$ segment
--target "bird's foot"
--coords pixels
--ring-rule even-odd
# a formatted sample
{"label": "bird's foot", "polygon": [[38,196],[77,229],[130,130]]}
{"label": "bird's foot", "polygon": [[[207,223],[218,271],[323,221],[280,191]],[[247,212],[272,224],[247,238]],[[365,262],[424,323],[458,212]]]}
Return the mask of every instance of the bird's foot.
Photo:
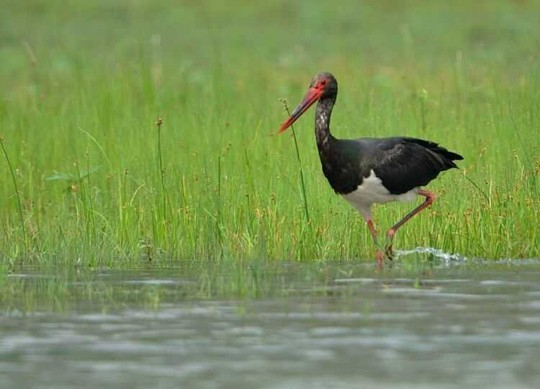
{"label": "bird's foot", "polygon": [[385,249],[385,255],[388,259],[392,261],[394,258],[394,252],[392,246],[392,244],[391,243],[387,245]]}
{"label": "bird's foot", "polygon": [[384,252],[379,249],[377,249],[376,254],[377,265],[381,270],[384,266],[384,261],[385,257],[383,253]]}
{"label": "bird's foot", "polygon": [[394,228],[391,228],[387,233],[386,239],[385,254],[388,259],[392,260],[394,259],[393,244],[393,240],[395,233],[396,232]]}

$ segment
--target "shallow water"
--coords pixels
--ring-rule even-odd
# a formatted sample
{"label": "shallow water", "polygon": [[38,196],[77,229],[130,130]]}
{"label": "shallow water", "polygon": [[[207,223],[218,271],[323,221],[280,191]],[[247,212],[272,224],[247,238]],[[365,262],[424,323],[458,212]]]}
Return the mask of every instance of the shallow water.
{"label": "shallow water", "polygon": [[0,321],[0,388],[25,387],[58,388],[64,387],[255,388],[465,388],[470,387],[511,388],[537,388],[540,377],[540,261],[482,262],[451,260],[417,265],[403,260],[381,272],[370,265],[345,263],[323,264],[278,264],[246,263],[226,272],[227,266],[176,267],[167,269],[148,268],[129,271],[111,271],[73,272],[62,275],[26,272],[9,275],[3,280]]}

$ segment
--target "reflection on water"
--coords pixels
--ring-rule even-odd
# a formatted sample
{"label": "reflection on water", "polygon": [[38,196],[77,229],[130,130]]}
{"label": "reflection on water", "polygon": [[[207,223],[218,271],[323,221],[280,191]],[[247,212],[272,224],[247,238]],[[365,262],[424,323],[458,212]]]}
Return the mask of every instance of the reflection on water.
{"label": "reflection on water", "polygon": [[89,387],[304,388],[457,388],[478,387],[505,388],[536,388],[540,378],[540,261],[490,263],[465,261],[452,265],[408,266],[400,262],[380,273],[374,266],[347,263],[323,264],[277,264],[247,263],[227,270],[225,265],[152,269],[124,272],[95,272],[55,275],[25,273],[11,275],[2,281],[0,328],[0,387]]}

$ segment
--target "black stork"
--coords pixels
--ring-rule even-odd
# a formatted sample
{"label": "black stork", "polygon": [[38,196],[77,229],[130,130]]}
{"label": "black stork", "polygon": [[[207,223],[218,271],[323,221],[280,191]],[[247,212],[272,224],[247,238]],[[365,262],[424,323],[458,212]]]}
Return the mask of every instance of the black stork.
{"label": "black stork", "polygon": [[[285,131],[312,105],[318,100],[315,113],[315,135],[323,172],[335,192],[341,195],[358,210],[365,220],[377,247],[376,257],[378,264],[382,265],[385,255],[390,259],[393,259],[392,241],[397,230],[418,213],[432,204],[436,198],[435,194],[422,188],[438,176],[440,172],[457,167],[453,161],[464,159],[459,154],[449,151],[433,142],[409,137],[363,138],[351,140],[336,139],[330,132],[330,118],[337,97],[338,83],[333,75],[324,71],[314,77],[304,98],[280,127],[279,133]],[[371,208],[374,203],[384,203],[392,201],[410,201],[417,195],[425,197],[425,201],[410,212],[388,230],[384,254],[378,240],[378,234],[372,219]]]}

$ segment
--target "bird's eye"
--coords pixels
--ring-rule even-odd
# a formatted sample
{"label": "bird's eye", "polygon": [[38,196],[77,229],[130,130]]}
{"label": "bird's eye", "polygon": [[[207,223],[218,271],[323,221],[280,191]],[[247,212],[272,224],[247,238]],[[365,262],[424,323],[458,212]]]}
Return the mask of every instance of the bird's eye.
{"label": "bird's eye", "polygon": [[327,82],[326,80],[321,80],[320,83],[321,86],[326,86]]}

